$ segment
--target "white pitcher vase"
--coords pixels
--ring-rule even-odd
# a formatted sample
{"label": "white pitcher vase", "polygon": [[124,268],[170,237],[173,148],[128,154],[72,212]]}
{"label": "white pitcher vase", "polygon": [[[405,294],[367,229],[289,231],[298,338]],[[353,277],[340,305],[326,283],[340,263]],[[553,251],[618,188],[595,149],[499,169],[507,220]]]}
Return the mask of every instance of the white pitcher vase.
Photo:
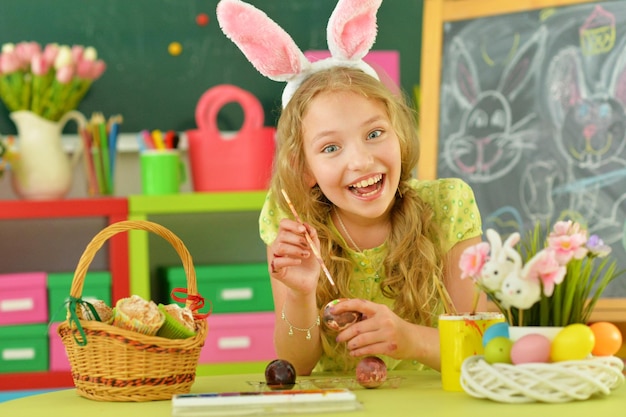
{"label": "white pitcher vase", "polygon": [[83,129],[88,124],[83,114],[77,111],[71,111],[67,113],[57,122],[45,119],[30,111],[21,110],[10,113],[10,117],[16,125],[18,156],[12,164],[11,172],[13,189],[18,196],[25,199],[38,200],[61,199],[65,197],[71,188],[74,168],[80,157],[82,146],[77,146],[71,158],[63,147],[61,139],[62,130],[68,121],[73,120],[77,123],[79,129]]}

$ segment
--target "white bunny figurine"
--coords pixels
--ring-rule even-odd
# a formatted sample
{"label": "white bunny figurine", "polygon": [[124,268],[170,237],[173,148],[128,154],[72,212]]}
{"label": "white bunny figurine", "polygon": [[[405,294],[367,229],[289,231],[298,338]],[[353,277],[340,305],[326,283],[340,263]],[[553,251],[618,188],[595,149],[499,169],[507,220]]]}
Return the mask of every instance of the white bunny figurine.
{"label": "white bunny figurine", "polygon": [[511,272],[515,266],[514,261],[507,255],[509,252],[503,249],[508,248],[512,249],[520,239],[520,233],[512,233],[506,240],[503,245],[499,234],[493,229],[487,229],[486,234],[488,240],[490,244],[490,257],[483,267],[479,278],[479,282],[482,286],[491,291],[495,291],[499,290],[504,279]]}
{"label": "white bunny figurine", "polygon": [[541,283],[537,280],[528,279],[528,275],[529,263],[522,269],[522,262],[520,254],[512,248],[505,246],[503,249],[514,262],[514,267],[504,279],[501,286],[500,290],[496,292],[496,296],[505,308],[513,307],[524,310],[530,308],[540,299],[541,293]]}
{"label": "white bunny figurine", "polygon": [[287,33],[264,13],[253,6],[239,0],[221,0],[217,6],[217,18],[222,30],[239,48],[258,71],[269,79],[287,82],[282,97],[283,109],[302,82],[315,72],[336,66],[357,68],[379,80],[375,70],[361,59],[367,54],[374,43],[377,31],[376,14],[383,0],[339,0],[329,20],[327,28],[327,41],[331,57],[311,63]]}

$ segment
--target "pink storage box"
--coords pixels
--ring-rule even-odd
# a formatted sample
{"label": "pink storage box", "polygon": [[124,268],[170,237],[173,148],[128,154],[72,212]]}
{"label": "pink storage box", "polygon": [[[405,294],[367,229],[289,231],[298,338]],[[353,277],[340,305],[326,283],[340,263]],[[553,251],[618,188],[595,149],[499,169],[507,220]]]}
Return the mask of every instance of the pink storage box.
{"label": "pink storage box", "polygon": [[205,363],[241,362],[270,360],[275,358],[275,352],[273,344],[274,322],[274,312],[269,312],[257,313],[215,314],[208,317],[208,335],[198,362]]}
{"label": "pink storage box", "polygon": [[70,371],[71,368],[68,357],[60,336],[57,332],[57,329],[60,323],[56,322],[50,325],[49,330],[49,367],[50,371]]}
{"label": "pink storage box", "polygon": [[0,325],[44,323],[48,321],[48,312],[47,289],[46,285],[47,277],[45,272],[30,272],[26,273],[0,274]]}

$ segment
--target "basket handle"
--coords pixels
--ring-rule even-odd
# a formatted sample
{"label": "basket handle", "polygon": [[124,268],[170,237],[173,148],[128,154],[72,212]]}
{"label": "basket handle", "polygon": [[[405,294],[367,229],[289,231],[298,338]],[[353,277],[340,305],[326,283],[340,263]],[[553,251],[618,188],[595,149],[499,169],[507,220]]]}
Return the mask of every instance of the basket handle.
{"label": "basket handle", "polygon": [[[85,276],[91,263],[97,252],[109,238],[118,233],[130,230],[143,230],[154,233],[160,236],[170,243],[179,255],[187,278],[187,293],[190,295],[198,295],[196,274],[191,255],[181,239],[168,229],[163,226],[153,222],[145,220],[126,220],[114,223],[106,227],[93,237],[85,249],[79,261],[75,271],[70,292],[70,296],[74,299],[79,299],[82,294]],[[187,307],[194,303],[193,297],[187,297]]]}

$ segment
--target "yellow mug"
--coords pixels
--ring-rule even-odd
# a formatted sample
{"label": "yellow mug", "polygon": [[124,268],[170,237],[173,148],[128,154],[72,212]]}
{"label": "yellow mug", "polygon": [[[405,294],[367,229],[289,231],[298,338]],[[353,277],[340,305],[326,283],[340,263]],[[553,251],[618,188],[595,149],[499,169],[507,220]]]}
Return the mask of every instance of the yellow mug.
{"label": "yellow mug", "polygon": [[492,324],[505,321],[504,315],[496,312],[486,312],[470,314],[443,314],[439,316],[439,329],[442,388],[447,391],[462,391],[460,380],[462,363],[467,358],[474,355],[483,355],[482,338],[485,330]]}

